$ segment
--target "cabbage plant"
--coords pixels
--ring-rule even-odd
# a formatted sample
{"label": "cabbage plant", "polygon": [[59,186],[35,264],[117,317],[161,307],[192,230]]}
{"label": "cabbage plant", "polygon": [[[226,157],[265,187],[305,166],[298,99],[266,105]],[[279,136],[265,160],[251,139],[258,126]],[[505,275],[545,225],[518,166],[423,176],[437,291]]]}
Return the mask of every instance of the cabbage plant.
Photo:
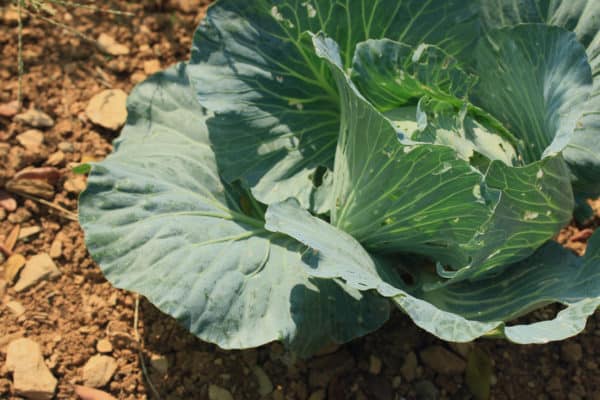
{"label": "cabbage plant", "polygon": [[[502,337],[517,343],[544,343],[578,334],[600,303],[600,233],[590,239],[585,257],[578,257],[552,240],[561,228],[571,221],[576,199],[600,195],[600,3],[596,0],[221,0],[212,5],[194,36],[191,58],[145,80],[128,97],[128,122],[107,159],[92,166],[87,189],[80,198],[80,219],[90,253],[114,286],[138,292],[201,338],[225,348],[250,348],[279,339],[300,355],[309,355],[328,343],[343,343],[377,329],[388,319],[391,305],[399,308],[423,329],[447,341],[464,342],[481,337]],[[526,324],[511,323],[514,319],[553,302],[564,306],[554,319]]]}

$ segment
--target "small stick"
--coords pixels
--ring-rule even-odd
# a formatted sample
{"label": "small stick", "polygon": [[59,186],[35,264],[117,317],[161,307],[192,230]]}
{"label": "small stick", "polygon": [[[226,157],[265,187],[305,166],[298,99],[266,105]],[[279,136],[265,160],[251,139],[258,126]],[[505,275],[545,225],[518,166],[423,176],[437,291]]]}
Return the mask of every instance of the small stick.
{"label": "small stick", "polygon": [[41,198],[36,197],[22,192],[17,191],[13,191],[13,193],[37,202],[46,206],[58,212],[58,215],[66,219],[73,221],[78,221],[78,214],[64,208],[56,204]]}

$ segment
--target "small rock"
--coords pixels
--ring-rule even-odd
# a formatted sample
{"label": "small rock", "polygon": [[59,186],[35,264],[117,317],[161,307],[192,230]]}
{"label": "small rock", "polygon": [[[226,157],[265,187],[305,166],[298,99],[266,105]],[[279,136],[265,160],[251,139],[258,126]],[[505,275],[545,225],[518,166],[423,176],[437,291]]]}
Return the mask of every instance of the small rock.
{"label": "small rock", "polygon": [[[19,208],[13,213],[9,215],[8,220],[10,222],[17,225],[28,221],[32,218],[32,215],[30,211],[25,208]],[[19,238],[17,236],[15,239]]]}
{"label": "small rock", "polygon": [[17,141],[25,148],[29,150],[34,151],[38,150],[41,145],[43,144],[44,140],[44,136],[42,132],[36,129],[30,129],[21,134],[16,137]]}
{"label": "small rock", "polygon": [[29,237],[35,235],[41,231],[41,227],[39,226],[29,226],[31,227],[27,227],[21,228],[21,229],[18,236],[18,239],[21,240]]}
{"label": "small rock", "polygon": [[103,355],[95,355],[89,359],[83,368],[83,377],[84,385],[95,388],[102,387],[109,383],[117,369],[117,362],[112,357]]}
{"label": "small rock", "polygon": [[264,370],[264,369],[257,365],[252,368],[252,370],[257,380],[258,386],[258,392],[261,397],[264,397],[274,391],[274,387],[269,377]]}
{"label": "small rock", "polygon": [[213,384],[209,384],[208,394],[209,400],[234,400],[233,396],[228,390]]}
{"label": "small rock", "polygon": [[113,130],[118,130],[123,126],[126,121],[127,115],[126,104],[127,94],[123,91],[119,89],[112,89],[110,90],[105,90],[94,96],[90,101],[86,109],[86,114],[92,122],[105,128]]}
{"label": "small rock", "polygon": [[308,399],[309,400],[325,400],[326,398],[326,391],[323,389],[319,389],[311,394]]}
{"label": "small rock", "polygon": [[113,347],[111,342],[107,339],[101,339],[97,342],[96,346],[96,350],[100,353],[110,353],[113,351]]}
{"label": "small rock", "polygon": [[54,153],[51,154],[48,158],[46,162],[49,165],[54,166],[58,166],[62,164],[65,160],[65,155],[63,151],[59,150]]}
{"label": "small rock", "polygon": [[26,310],[25,309],[23,305],[20,302],[12,300],[14,301],[8,301],[6,305],[9,310],[15,317],[19,317],[24,314]]}
{"label": "small rock", "polygon": [[166,356],[158,354],[153,354],[150,359],[150,363],[153,368],[158,372],[163,375],[167,373],[168,371],[168,360]]}
{"label": "small rock", "polygon": [[5,273],[4,271],[5,278],[11,285],[15,283],[17,279],[19,274],[26,262],[25,257],[20,254],[16,253],[8,258],[4,264]]}
{"label": "small rock", "polygon": [[66,191],[72,193],[78,194],[84,190],[85,190],[86,186],[86,180],[83,176],[79,175],[77,175],[71,178],[70,178],[66,181],[65,182],[63,186]]}
{"label": "small rock", "polygon": [[15,211],[17,207],[17,203],[15,199],[9,194],[6,191],[0,190],[0,208],[2,208],[6,210],[7,211],[11,212]]}
{"label": "small rock", "polygon": [[116,56],[125,55],[129,54],[130,51],[128,47],[122,44],[120,44],[112,37],[104,33],[103,33],[98,36],[97,43],[100,50],[110,55]]}
{"label": "small rock", "polygon": [[463,359],[439,345],[435,345],[427,348],[420,352],[420,356],[425,365],[438,373],[447,375],[460,374],[464,372],[466,368],[466,363]]}
{"label": "small rock", "polygon": [[62,254],[63,242],[62,244],[63,235],[59,233],[60,234],[57,234],[51,245],[49,253],[50,257],[54,259],[60,258]]}
{"label": "small rock", "polygon": [[0,279],[0,301],[1,303],[2,299],[6,294],[7,287],[8,285],[7,281]]}
{"label": "small rock", "polygon": [[355,362],[351,354],[344,349],[333,354],[313,359],[310,364],[309,381],[309,386],[314,388],[321,387],[326,387],[333,378],[353,369],[355,365]]}
{"label": "small rock", "polygon": [[57,146],[60,151],[67,153],[71,153],[74,151],[74,147],[72,143],[64,141],[62,141]]}
{"label": "small rock", "polygon": [[392,385],[393,389],[397,389],[401,386],[402,382],[402,377],[400,376],[394,376],[392,380]]}
{"label": "small rock", "polygon": [[6,219],[6,210],[0,206],[0,221],[2,221]]}
{"label": "small rock", "polygon": [[25,290],[33,286],[43,280],[57,278],[61,274],[54,262],[49,255],[45,253],[41,253],[32,257],[26,262],[25,266],[21,272],[18,280],[14,287],[15,291],[20,292]]}
{"label": "small rock", "polygon": [[561,346],[561,355],[563,359],[567,362],[572,364],[576,364],[582,359],[583,355],[582,347],[579,343],[573,342],[564,342]]}
{"label": "small rock", "polygon": [[370,356],[369,367],[369,372],[374,375],[377,375],[381,372],[382,368],[382,360],[379,358],[373,355]]}
{"label": "small rock", "polygon": [[439,396],[439,391],[432,382],[426,380],[420,381],[415,384],[415,391],[417,395],[417,400],[437,400]]}
{"label": "small rock", "polygon": [[79,386],[75,386],[75,394],[81,398],[81,400],[117,400],[112,396],[104,391],[77,385]]}
{"label": "small rock", "polygon": [[15,340],[9,344],[7,351],[6,368],[8,371],[13,372],[13,386],[15,394],[34,400],[48,400],[52,399],[57,385],[57,381],[45,364],[42,355],[40,347],[37,343],[30,339],[23,338]]}
{"label": "small rock", "polygon": [[144,61],[143,68],[146,75],[151,75],[160,71],[161,69],[160,61],[155,59],[155,60]]}
{"label": "small rock", "polygon": [[44,113],[38,110],[30,109],[25,112],[17,115],[14,118],[14,120],[35,128],[49,128],[54,125],[54,121],[51,117]]}
{"label": "small rock", "polygon": [[416,355],[414,352],[410,352],[406,357],[402,366],[400,370],[402,377],[408,382],[412,381],[416,378],[417,372],[418,363]]}
{"label": "small rock", "polygon": [[18,110],[18,102],[16,101],[12,101],[12,102],[0,104],[0,116],[10,118],[14,117],[17,114]]}
{"label": "small rock", "polygon": [[130,78],[131,83],[134,84],[134,85],[139,83],[146,79],[147,75],[144,73],[140,71],[137,71],[133,73]]}

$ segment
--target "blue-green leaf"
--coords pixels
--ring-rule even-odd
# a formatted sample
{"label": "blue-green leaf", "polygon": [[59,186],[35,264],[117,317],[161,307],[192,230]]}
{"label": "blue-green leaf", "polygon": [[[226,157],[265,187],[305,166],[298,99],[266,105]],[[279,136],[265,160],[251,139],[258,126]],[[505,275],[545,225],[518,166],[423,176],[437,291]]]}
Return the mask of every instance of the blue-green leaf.
{"label": "blue-green leaf", "polygon": [[[304,255],[309,273],[320,278],[341,278],[349,285],[363,291],[375,290],[383,296],[392,298],[420,327],[445,340],[459,342],[470,341],[483,335],[500,334],[517,343],[544,343],[555,340],[562,340],[581,332],[585,326],[585,321],[600,304],[600,232],[590,239],[585,257],[578,257],[554,243],[550,243],[538,251],[534,256],[499,273],[482,280],[456,283],[433,291],[423,291],[423,287],[432,276],[421,264],[396,267],[398,261],[374,260],[354,238],[306,212],[295,203],[290,201],[270,206],[266,215],[266,228],[274,232],[284,233],[307,245],[309,249]],[[560,302],[567,307],[553,319],[528,325],[506,326],[506,322],[534,309],[553,302]],[[399,275],[402,270],[413,274],[413,282],[405,283]]]}
{"label": "blue-green leaf", "polygon": [[314,279],[306,273],[301,256],[304,246],[290,238],[267,232],[259,211],[255,217],[240,206],[241,191],[221,181],[205,124],[207,114],[198,104],[189,86],[185,65],[181,64],[151,78],[136,88],[128,100],[128,122],[115,146],[116,151],[104,161],[94,165],[86,189],[80,200],[80,221],[85,232],[88,249],[108,279],[117,287],[139,292],[163,311],[175,317],[193,333],[224,348],[241,348],[254,347],[276,340],[284,341],[300,354],[308,355],[330,342],[341,343],[374,330],[388,318],[388,301],[367,293],[362,293],[339,282]]}

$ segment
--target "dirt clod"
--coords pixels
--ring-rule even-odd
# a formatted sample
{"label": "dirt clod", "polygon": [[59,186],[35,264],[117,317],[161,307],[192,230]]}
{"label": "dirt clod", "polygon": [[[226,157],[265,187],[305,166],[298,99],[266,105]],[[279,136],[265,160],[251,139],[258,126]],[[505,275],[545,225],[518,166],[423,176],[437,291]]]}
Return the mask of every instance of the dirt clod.
{"label": "dirt clod", "polygon": [[117,369],[117,363],[113,357],[102,355],[97,355],[92,357],[88,360],[83,368],[83,373],[82,371],[84,385],[94,388],[104,387],[109,383]]}
{"label": "dirt clod", "polygon": [[32,108],[24,112],[25,113],[17,114],[14,118],[14,120],[22,123],[28,126],[35,128],[51,128],[54,124],[54,120],[47,114],[41,111]]}
{"label": "dirt clod", "polygon": [[86,109],[86,114],[92,122],[105,128],[112,130],[117,130],[123,126],[126,120],[127,116],[126,104],[127,94],[118,88],[113,90],[105,90],[92,97]]}
{"label": "dirt clod", "polygon": [[57,381],[45,364],[40,347],[36,342],[30,339],[17,339],[9,344],[7,352],[6,365],[6,370],[13,372],[13,385],[15,394],[20,395],[28,399],[35,400],[50,400],[53,396],[57,385]]}
{"label": "dirt clod", "polygon": [[61,273],[52,259],[47,253],[41,253],[30,258],[26,263],[20,274],[17,282],[14,287],[15,291],[20,292],[28,289],[43,280],[57,278]]}

